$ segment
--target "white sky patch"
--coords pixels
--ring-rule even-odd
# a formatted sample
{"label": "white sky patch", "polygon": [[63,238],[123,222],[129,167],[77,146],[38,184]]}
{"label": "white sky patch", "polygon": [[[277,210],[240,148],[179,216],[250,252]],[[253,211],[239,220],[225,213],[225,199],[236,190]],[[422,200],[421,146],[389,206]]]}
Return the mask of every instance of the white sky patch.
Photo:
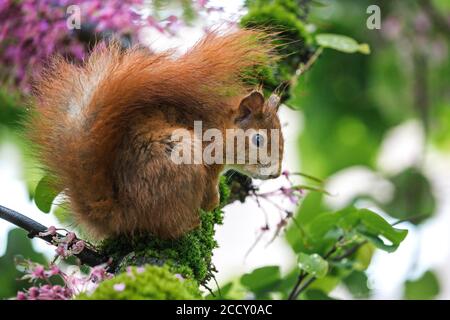
{"label": "white sky patch", "polygon": [[336,209],[341,208],[347,204],[358,195],[368,195],[379,201],[384,202],[392,198],[394,187],[391,183],[379,174],[364,166],[353,166],[340,171],[327,179],[326,189],[331,195],[325,198],[326,203],[331,207]]}
{"label": "white sky patch", "polygon": [[378,158],[378,165],[381,171],[391,174],[399,173],[407,168],[417,164],[420,160],[424,151],[424,133],[421,124],[416,120],[410,120],[388,131],[380,148],[380,152]]}
{"label": "white sky patch", "polygon": [[[22,177],[22,160],[19,150],[12,144],[5,143],[0,145],[0,204],[25,215],[33,219],[46,226],[55,225],[59,225],[54,215],[42,213],[33,202],[29,200],[28,191]],[[9,230],[16,227],[5,220],[0,219],[0,255],[4,254],[7,244],[7,235]],[[54,251],[54,247],[47,244],[43,241],[38,239],[32,239],[33,247],[40,252],[43,252],[49,256],[53,255]]]}

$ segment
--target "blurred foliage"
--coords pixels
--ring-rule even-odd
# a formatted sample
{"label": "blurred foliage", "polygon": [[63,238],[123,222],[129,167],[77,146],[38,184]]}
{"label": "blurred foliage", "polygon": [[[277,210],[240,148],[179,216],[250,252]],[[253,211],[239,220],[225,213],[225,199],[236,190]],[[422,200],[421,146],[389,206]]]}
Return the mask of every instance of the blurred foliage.
{"label": "blurred foliage", "polygon": [[410,280],[406,281],[404,289],[404,298],[408,299],[417,300],[424,300],[436,298],[440,291],[440,287],[438,279],[436,275],[433,271],[426,271],[422,276],[415,280]]}
{"label": "blurred foliage", "polygon": [[365,299],[370,297],[371,290],[368,286],[368,277],[364,272],[360,271],[354,271],[343,279],[343,283],[352,295],[354,297],[360,299]]}
{"label": "blurred foliage", "polygon": [[[342,169],[355,165],[364,165],[376,169],[375,162],[379,146],[386,130],[414,116],[422,117],[415,106],[417,88],[415,84],[413,50],[420,51],[417,43],[413,41],[406,43],[410,36],[408,29],[415,30],[412,19],[423,12],[416,2],[412,3],[379,1],[343,1],[336,2],[324,1],[327,5],[312,11],[311,20],[322,26],[322,31],[330,30],[334,33],[339,33],[369,42],[374,53],[368,56],[350,56],[331,51],[324,52],[316,65],[299,83],[289,104],[299,107],[304,112],[305,126],[299,142],[300,153],[303,167],[313,174],[319,176],[328,176]],[[425,107],[431,110],[428,114],[440,116],[430,118],[432,124],[430,135],[440,146],[445,146],[450,138],[448,122],[449,102],[448,90],[450,68],[448,59],[433,57],[448,49],[448,36],[444,37],[436,31],[422,40],[431,44],[427,51],[428,69],[426,75],[428,87],[429,104]],[[381,6],[384,25],[381,30],[370,30],[364,27],[367,18],[366,9],[369,4],[377,4]],[[389,38],[397,29],[401,28],[396,38]],[[327,16],[325,25],[322,16]]]}
{"label": "blurred foliage", "polygon": [[277,287],[281,281],[281,275],[279,266],[267,266],[256,269],[250,273],[243,275],[240,280],[241,284],[250,291],[254,293],[256,299],[266,299],[270,298],[270,293],[275,292]]}
{"label": "blurred foliage", "polygon": [[378,215],[370,210],[351,207],[333,212],[329,211],[323,211],[322,197],[316,193],[308,193],[294,219],[295,223],[290,224],[286,232],[286,238],[298,257],[298,266],[285,276],[281,275],[279,266],[269,266],[256,269],[240,278],[240,283],[258,299],[266,299],[272,297],[287,298],[290,293],[299,274],[303,274],[305,278],[313,281],[310,287],[299,296],[304,299],[328,299],[332,290],[342,282],[353,296],[357,298],[369,298],[370,291],[364,271],[369,267],[375,247],[390,253],[395,251],[407,235],[407,231],[395,228]]}
{"label": "blurred foliage", "polygon": [[[450,12],[450,8],[439,1],[390,2],[386,1],[322,1],[325,5],[312,11],[308,19],[319,27],[321,32],[331,31],[370,43],[372,54],[367,56],[357,55],[345,55],[335,51],[326,51],[321,55],[320,60],[298,83],[292,91],[291,106],[302,110],[304,128],[299,140],[299,150],[303,168],[313,175],[326,177],[355,165],[367,166],[375,171],[378,169],[377,158],[382,141],[388,129],[412,118],[420,119],[426,131],[428,144],[432,143],[443,151],[449,151],[450,131],[450,98],[448,89],[450,85],[449,35],[436,22],[437,18],[429,13],[428,2],[443,17]],[[417,225],[433,215],[437,206],[431,183],[418,162],[417,167],[406,169],[393,177],[387,177],[394,187],[392,196],[386,204],[373,201],[388,214],[397,219],[406,219]],[[362,269],[355,270],[343,277],[343,283],[355,298],[370,298],[370,289],[367,284],[367,278]],[[423,278],[405,283],[405,297],[417,297],[421,294],[411,292],[423,290],[423,297],[432,297],[438,282],[433,274],[426,273]],[[372,4],[378,4],[382,9],[382,30],[370,30],[364,27],[367,16],[365,9]],[[320,196],[316,195],[314,199],[307,197],[300,208],[296,219],[310,221],[311,210],[319,210]],[[297,253],[305,248],[295,235],[294,223],[287,231],[286,238]],[[323,294],[337,282],[334,276],[324,287]],[[351,51],[357,50],[357,44],[353,42]],[[364,255],[370,259],[374,249]],[[363,252],[361,247],[357,253]]]}
{"label": "blurred foliage", "polygon": [[[21,104],[19,98],[14,95],[10,94],[2,88],[0,88],[0,105],[1,109],[0,116],[0,127],[7,127],[13,129],[17,129],[21,127],[20,121],[26,113],[25,110]],[[1,140],[1,134],[0,137]]]}
{"label": "blurred foliage", "polygon": [[410,219],[411,223],[419,224],[434,214],[436,205],[434,195],[433,195],[430,183],[426,177],[418,170],[414,168],[410,168],[389,179],[395,187],[394,195],[388,203],[380,205],[384,211],[388,212],[391,216],[401,220],[406,219]]}
{"label": "blurred foliage", "polygon": [[5,254],[0,257],[0,299],[14,297],[18,291],[30,287],[32,284],[24,280],[19,280],[23,274],[17,269],[14,261],[18,256],[22,259],[27,259],[42,264],[46,264],[46,259],[43,254],[35,252],[32,246],[31,241],[27,236],[27,233],[21,229],[13,229],[9,231],[7,239],[7,246]]}

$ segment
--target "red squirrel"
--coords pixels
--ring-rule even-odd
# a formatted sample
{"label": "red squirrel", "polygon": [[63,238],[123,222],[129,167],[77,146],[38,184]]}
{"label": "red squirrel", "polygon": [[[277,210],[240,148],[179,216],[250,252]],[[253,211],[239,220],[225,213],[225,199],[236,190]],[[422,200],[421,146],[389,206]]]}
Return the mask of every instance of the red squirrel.
{"label": "red squirrel", "polygon": [[[283,149],[283,138],[280,134],[276,147],[279,152],[272,170],[265,176],[260,175],[263,168],[267,169],[267,164],[254,163],[180,164],[172,162],[170,153],[175,147],[170,135],[177,129],[193,130],[194,121],[202,121],[203,130],[214,127],[224,133],[228,129],[281,129],[277,113],[279,98],[274,94],[266,102],[261,91],[251,89],[244,81],[251,70],[269,63],[273,56],[273,47],[263,33],[255,30],[239,30],[225,33],[211,32],[183,55],[175,58],[170,51],[157,54],[141,47],[122,49],[116,44],[97,46],[82,65],[76,65],[55,57],[36,86],[33,108],[28,124],[32,141],[38,146],[40,159],[55,181],[55,186],[64,192],[76,221],[95,237],[149,233],[163,239],[175,239],[200,225],[199,209],[212,210],[219,205],[218,182],[220,174],[230,167],[251,176],[262,178],[276,177],[280,174]],[[245,146],[245,154],[252,147],[272,144],[270,136],[258,135],[251,136]]]}

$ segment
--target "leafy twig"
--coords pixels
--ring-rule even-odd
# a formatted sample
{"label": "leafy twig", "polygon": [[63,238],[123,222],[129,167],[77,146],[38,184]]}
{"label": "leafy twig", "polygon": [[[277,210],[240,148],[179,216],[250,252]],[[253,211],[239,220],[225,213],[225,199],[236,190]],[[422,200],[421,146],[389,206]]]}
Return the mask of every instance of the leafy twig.
{"label": "leafy twig", "polygon": [[[307,273],[303,272],[303,270],[302,270],[293,289],[289,295],[288,300],[292,300],[297,299],[297,298],[300,294],[302,292],[312,283],[316,280],[316,277],[312,277],[307,280],[302,286],[300,286],[305,278],[307,277]],[[328,260],[332,254],[334,254],[339,247],[340,244],[343,239],[342,235],[329,251],[325,254],[324,259]]]}
{"label": "leafy twig", "polygon": [[[336,262],[340,261],[353,255],[359,249],[369,241],[366,240],[358,243],[351,247],[339,256],[331,257],[337,250],[342,244],[344,238],[342,235],[333,246],[324,256],[324,260]],[[310,278],[302,285],[302,283],[307,277],[302,270],[300,274],[294,287],[289,295],[288,299],[291,300],[295,299],[311,285],[317,278],[313,276]],[[417,218],[417,216],[413,216],[408,219],[400,220],[390,225],[394,226],[403,222],[412,220]]]}
{"label": "leafy twig", "polygon": [[293,300],[298,289],[300,285],[306,276],[306,272],[305,274],[303,271],[301,271],[297,279],[297,281],[294,287],[288,297],[288,300]]}

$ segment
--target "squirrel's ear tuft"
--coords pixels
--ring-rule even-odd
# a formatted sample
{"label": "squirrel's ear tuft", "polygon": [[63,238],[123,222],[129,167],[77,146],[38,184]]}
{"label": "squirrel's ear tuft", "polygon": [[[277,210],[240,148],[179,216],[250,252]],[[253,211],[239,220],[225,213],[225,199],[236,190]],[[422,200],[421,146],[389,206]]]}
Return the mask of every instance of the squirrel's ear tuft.
{"label": "squirrel's ear tuft", "polygon": [[264,96],[258,91],[253,91],[241,100],[239,107],[239,113],[238,117],[235,121],[241,121],[245,119],[251,115],[262,111],[264,106],[265,101],[264,100]]}
{"label": "squirrel's ear tuft", "polygon": [[276,93],[271,93],[273,94],[269,97],[268,102],[267,104],[269,109],[275,110],[275,112],[277,112],[279,108],[281,100],[281,97]]}

